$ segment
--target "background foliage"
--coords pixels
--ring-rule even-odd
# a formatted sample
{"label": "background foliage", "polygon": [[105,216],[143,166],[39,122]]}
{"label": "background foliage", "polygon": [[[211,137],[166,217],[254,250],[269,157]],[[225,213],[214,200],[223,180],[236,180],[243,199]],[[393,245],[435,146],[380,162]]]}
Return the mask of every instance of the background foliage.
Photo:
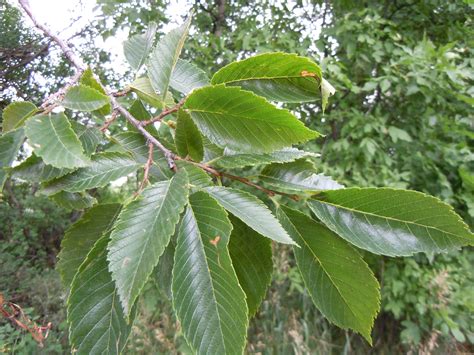
{"label": "background foliage", "polygon": [[[322,64],[324,74],[338,90],[323,116],[319,104],[289,105],[307,124],[327,135],[307,145],[306,149],[321,153],[322,164],[318,169],[332,175],[345,185],[402,187],[428,192],[451,204],[471,226],[474,220],[473,173],[474,169],[472,103],[474,77],[472,7],[462,2],[428,1],[340,1],[332,3],[313,1],[217,1],[188,2],[196,12],[193,28],[184,55],[207,71],[214,71],[234,60],[265,51],[286,51],[312,57]],[[472,348],[474,341],[472,248],[461,252],[433,257],[421,255],[408,259],[384,259],[371,264],[382,285],[382,315],[377,322],[374,335],[375,347],[361,352],[389,349],[432,351],[437,347],[451,350]],[[24,306],[31,317],[54,323],[54,329],[44,351],[62,353],[67,347],[62,303],[64,299],[54,268],[60,237],[65,227],[78,216],[57,208],[46,199],[32,198],[36,188],[11,180],[0,204],[0,280],[5,296]],[[291,250],[281,245],[274,254],[279,256],[273,282],[266,301],[251,324],[248,351],[266,353],[342,352],[359,351],[366,346],[359,337],[331,327],[313,307],[298,273]],[[2,0],[1,32],[2,63],[0,80],[1,110],[13,99],[29,97],[41,102],[48,92],[53,92],[70,69],[62,60],[48,66],[51,47],[28,27],[14,6]],[[141,32],[153,20],[161,29],[170,20],[163,15],[168,4],[160,1],[99,1],[100,14],[80,36],[87,38],[113,36],[119,29],[130,29],[130,33]],[[176,320],[169,317],[171,305],[151,292],[156,285],[149,283],[150,292],[141,305],[144,311],[133,332],[129,347],[130,352],[169,351],[186,351],[184,339],[175,329]],[[28,351],[36,346],[33,340],[15,330],[1,319],[0,351]],[[107,53],[97,52],[90,46],[85,59],[95,67],[110,61]],[[113,87],[124,80],[104,70],[99,74]],[[108,189],[101,192],[103,198],[112,201],[120,198],[119,191]],[[36,72],[47,78],[47,85],[37,86]]]}

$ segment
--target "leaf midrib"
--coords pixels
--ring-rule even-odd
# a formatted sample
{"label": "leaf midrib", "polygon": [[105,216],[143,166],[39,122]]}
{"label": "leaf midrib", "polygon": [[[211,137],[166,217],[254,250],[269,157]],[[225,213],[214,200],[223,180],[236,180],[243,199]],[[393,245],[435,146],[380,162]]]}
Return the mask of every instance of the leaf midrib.
{"label": "leaf midrib", "polygon": [[[73,153],[69,150],[63,142],[60,135],[58,133],[51,117],[48,117],[48,121],[50,122],[51,127],[59,141],[64,148],[69,154],[77,159],[83,163],[87,163],[87,160],[85,160],[81,157],[80,156]],[[68,128],[72,130],[72,128],[69,123],[70,122],[67,122]],[[77,142],[82,148],[82,145],[78,138],[77,141]]]}
{"label": "leaf midrib", "polygon": [[[197,230],[199,234],[199,245],[204,257],[204,261],[207,269],[207,275],[209,278],[211,285],[211,290],[213,297],[212,303],[214,305],[218,320],[218,327],[221,337],[223,346],[226,351],[226,341],[225,343],[222,327],[220,326],[221,322],[221,318],[217,302],[217,298],[215,292],[215,288],[214,283],[208,261],[202,238],[202,233],[199,227],[199,224],[192,206],[190,203],[189,207],[193,216],[193,218],[196,224]],[[224,209],[224,213],[226,213],[225,211]]]}
{"label": "leaf midrib", "polygon": [[[328,272],[323,264],[319,258],[313,251],[308,244],[299,231],[290,219],[285,212],[285,216],[294,229],[298,234],[299,236],[303,241],[307,248],[314,257],[316,259],[326,275],[330,280],[331,282],[338,292],[338,293],[343,300],[345,305],[347,306],[351,313],[355,318],[360,323],[358,316],[355,314],[348,302],[341,292],[341,291],[331,276]],[[362,323],[361,325],[365,328],[365,327]],[[299,264],[297,268],[300,268]],[[301,268],[299,272],[302,272]],[[312,294],[311,297],[313,298]]]}
{"label": "leaf midrib", "polygon": [[[368,215],[377,218],[385,219],[404,224],[410,224],[419,227],[433,230],[453,236],[459,238],[470,241],[471,239],[459,235],[451,232],[440,229],[437,227],[422,224],[410,221],[401,220],[393,217],[383,216],[368,212],[362,211],[332,203],[316,199],[312,201],[316,201],[322,204],[326,204],[338,208],[349,211],[355,214]],[[469,232],[464,228],[464,232]]]}
{"label": "leaf midrib", "polygon": [[[277,108],[279,114],[283,113],[281,112],[287,113],[293,117],[286,117],[289,119],[294,119],[295,123],[294,124],[277,120],[274,122],[268,120],[262,119],[259,117],[250,117],[250,116],[234,114],[227,111],[212,111],[200,109],[195,109],[187,108],[188,111],[225,116],[240,119],[245,119],[249,120],[256,121],[268,124],[272,124],[277,123],[281,126],[289,128],[295,128],[294,125],[300,125],[303,123],[299,119],[294,116],[291,112],[282,110]],[[301,128],[306,128],[307,131],[317,133],[309,129],[304,126],[300,127]]]}

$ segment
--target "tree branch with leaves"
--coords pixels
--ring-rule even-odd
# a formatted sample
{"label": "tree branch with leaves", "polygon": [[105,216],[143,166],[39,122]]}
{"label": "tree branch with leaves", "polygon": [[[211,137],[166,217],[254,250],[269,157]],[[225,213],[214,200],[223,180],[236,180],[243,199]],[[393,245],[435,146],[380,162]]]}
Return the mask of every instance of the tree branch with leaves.
{"label": "tree branch with leaves", "polygon": [[[171,275],[171,283],[161,285],[171,297],[186,340],[196,353],[234,354],[244,352],[248,324],[264,298],[272,275],[272,243],[282,243],[292,246],[301,276],[316,307],[335,325],[358,332],[370,343],[372,326],[380,307],[380,286],[358,249],[379,255],[406,256],[421,252],[439,253],[474,244],[474,236],[450,206],[433,197],[414,191],[379,188],[346,188],[329,177],[319,173],[314,164],[317,154],[293,147],[322,136],[308,128],[287,109],[275,106],[272,102],[295,103],[322,100],[323,109],[334,89],[323,77],[319,66],[308,58],[286,53],[264,53],[224,66],[209,79],[203,71],[180,57],[193,17],[155,42],[157,25],[152,24],[145,33],[133,36],[124,43],[124,54],[138,77],[119,94],[110,92],[65,42],[36,20],[27,3],[21,0],[20,4],[39,30],[58,45],[76,69],[76,74],[62,90],[49,98],[42,109],[29,102],[14,102],[4,112],[3,131],[0,137],[1,185],[8,177],[41,183],[40,191],[62,206],[71,206],[85,213],[67,232],[62,243],[58,266],[65,288],[69,289],[67,308],[71,347],[79,353],[120,353],[124,348],[137,312],[137,302],[146,283],[156,274]],[[125,204],[105,204],[90,195],[87,191],[104,187],[114,180],[133,174],[141,168],[145,170],[138,193],[127,198]],[[83,112],[96,126],[88,126],[70,119],[62,112],[53,113],[58,107]],[[25,139],[34,153],[16,167],[11,167]],[[227,180],[240,182],[250,187],[255,194],[229,184]],[[258,173],[252,178],[241,174],[247,166]],[[117,134],[108,129],[113,122],[122,128]],[[165,257],[174,263],[159,263]]]}

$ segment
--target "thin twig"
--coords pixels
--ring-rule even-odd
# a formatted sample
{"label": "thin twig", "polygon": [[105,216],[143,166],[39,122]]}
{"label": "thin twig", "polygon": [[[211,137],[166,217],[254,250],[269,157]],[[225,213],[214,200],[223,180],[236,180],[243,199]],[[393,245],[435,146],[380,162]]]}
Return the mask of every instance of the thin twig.
{"label": "thin twig", "polygon": [[144,174],[143,179],[139,187],[137,194],[138,194],[142,191],[145,186],[149,181],[149,172],[153,162],[154,145],[152,143],[148,143],[148,158],[146,163],[144,167]]}
{"label": "thin twig", "polygon": [[141,124],[144,126],[160,121],[165,117],[170,114],[178,111],[182,106],[185,102],[186,97],[177,104],[171,108],[169,109],[163,110],[160,114],[155,117],[148,120],[141,121]]}
{"label": "thin twig", "polygon": [[287,197],[293,200],[297,201],[301,198],[297,195],[288,194],[283,192],[268,189],[249,180],[249,179],[224,172],[218,170],[204,163],[199,163],[189,160],[185,160],[197,166],[211,174],[217,177],[225,177],[232,180],[237,181],[257,189],[263,192],[269,196],[272,197],[278,194],[279,195]]}
{"label": "thin twig", "polygon": [[104,124],[100,129],[101,132],[105,132],[109,127],[116,119],[118,116],[118,112],[117,110],[113,110],[112,115],[111,113],[111,118],[107,120]]}

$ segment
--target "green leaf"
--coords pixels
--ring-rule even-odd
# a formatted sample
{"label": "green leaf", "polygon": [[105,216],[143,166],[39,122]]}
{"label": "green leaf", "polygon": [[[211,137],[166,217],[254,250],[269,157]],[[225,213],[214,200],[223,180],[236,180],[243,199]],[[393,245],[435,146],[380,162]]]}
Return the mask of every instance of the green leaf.
{"label": "green leaf", "polygon": [[204,151],[204,156],[203,160],[204,162],[208,162],[212,160],[214,160],[220,157],[224,154],[224,149],[221,148],[211,142],[207,137],[203,136],[202,136]]}
{"label": "green leaf", "polygon": [[23,129],[19,127],[19,129],[8,132],[0,136],[0,192],[2,191],[5,181],[7,177],[7,172],[5,168],[9,168],[12,164],[18,154],[19,150],[23,143],[25,135]]}
{"label": "green leaf", "polygon": [[189,157],[195,161],[199,162],[203,159],[204,153],[202,138],[200,133],[189,114],[182,110],[178,111],[178,117],[176,126],[175,137],[175,142],[177,150],[180,156],[184,158]]}
{"label": "green leaf", "polygon": [[137,94],[140,99],[154,107],[159,108],[163,108],[163,101],[161,97],[155,93],[155,92],[148,77],[140,77],[135,79],[133,83],[129,85],[130,89]]}
{"label": "green leaf", "polygon": [[180,226],[175,254],[172,285],[173,304],[187,341],[197,354],[242,354],[244,349],[248,323],[245,294],[240,286],[232,264],[227,246],[232,227],[225,211],[210,197],[201,191],[190,196],[190,205],[187,209]]}
{"label": "green leaf", "polygon": [[[145,139],[142,134],[133,132],[123,132],[113,136],[112,140],[118,143],[123,148],[133,156],[136,161],[142,164],[146,163],[148,159],[148,148]],[[167,180],[173,176],[173,172],[169,169],[167,161],[162,152],[155,147],[153,157],[153,163],[150,169],[150,175],[159,180]]]}
{"label": "green leaf", "polygon": [[380,287],[371,270],[361,257],[357,251],[331,231],[302,213],[283,206],[277,212],[279,218],[285,228],[301,247],[293,248],[298,266],[305,284],[316,306],[326,318],[341,328],[350,328],[360,333],[372,345],[371,330],[377,313],[380,307]]}
{"label": "green leaf", "polygon": [[[90,67],[88,67],[83,73],[80,80],[80,83],[96,90],[105,95],[107,94],[104,88],[96,79]],[[108,115],[111,111],[112,107],[110,103],[108,103],[108,104],[104,106],[97,110],[93,111],[93,113],[103,116]]]}
{"label": "green leaf", "polygon": [[33,115],[37,111],[37,107],[33,103],[24,101],[18,101],[10,104],[3,110],[2,119],[2,129],[4,133],[13,130],[22,126],[26,119]]}
{"label": "green leaf", "polygon": [[70,121],[72,127],[79,139],[84,149],[86,155],[89,156],[95,152],[97,147],[102,140],[101,134],[97,128],[91,127],[86,126],[73,121]]}
{"label": "green leaf", "polygon": [[175,230],[176,225],[188,199],[187,176],[184,171],[179,171],[171,180],[159,182],[147,188],[141,193],[140,197],[129,204],[122,210],[112,232],[108,258],[110,263],[109,268],[116,283],[122,306],[126,314],[129,315],[132,307],[146,282],[159,260]]}
{"label": "green leaf", "polygon": [[266,53],[248,58],[244,60],[232,63],[224,67],[214,74],[211,80],[212,84],[217,84],[236,85],[253,92],[270,100],[285,102],[303,102],[316,100],[319,96],[318,90],[321,79],[321,70],[318,65],[307,58],[298,56],[294,54],[280,53]]}
{"label": "green leaf", "polygon": [[155,91],[159,93],[162,98],[166,98],[170,83],[172,74],[176,65],[188,33],[192,17],[190,15],[184,24],[177,28],[172,30],[167,34],[157,43],[156,47],[152,53],[147,66],[151,83]]}
{"label": "green leaf", "polygon": [[229,245],[229,250],[233,265],[240,284],[246,295],[246,299],[249,311],[249,316],[254,316],[266,294],[268,286],[270,285],[273,270],[272,251],[270,239],[264,238],[239,220],[232,216],[231,220],[233,227]]}
{"label": "green leaf", "polygon": [[88,166],[91,160],[85,154],[81,143],[77,136],[71,127],[69,120],[62,112],[58,114],[40,115],[32,117],[26,122],[25,129],[25,133],[33,148],[36,155],[41,157],[46,164],[59,168],[72,168]]}
{"label": "green leaf", "polygon": [[157,24],[153,22],[148,24],[148,30],[143,34],[139,34],[132,36],[127,40],[123,43],[124,54],[127,60],[131,66],[134,70],[138,71],[145,62],[148,56],[153,45],[154,40],[157,28]]}
{"label": "green leaf", "polygon": [[334,95],[335,91],[336,91],[334,87],[325,79],[323,77],[321,84],[322,107],[323,113],[324,113],[330,96]]}
{"label": "green leaf", "polygon": [[108,96],[93,88],[92,87],[80,84],[69,89],[61,103],[65,107],[73,110],[84,111],[88,112],[95,111],[101,108],[110,103],[110,100]]}
{"label": "green leaf", "polygon": [[220,157],[213,161],[213,165],[227,169],[242,168],[240,167],[263,165],[275,162],[282,163],[289,162],[306,157],[317,156],[317,154],[300,150],[296,148],[286,148],[267,154],[244,154],[231,151],[227,149],[224,152],[224,156]]}
{"label": "green leaf", "polygon": [[351,188],[324,192],[315,196],[315,199],[308,201],[308,205],[318,218],[332,230],[345,239],[360,248],[365,249],[373,253],[391,256],[407,256],[419,252],[429,253],[450,251],[466,245],[474,245],[474,236],[469,230],[467,226],[450,206],[433,197],[419,192],[386,188]]}
{"label": "green leaf", "polygon": [[92,156],[92,161],[90,166],[79,169],[69,174],[56,179],[49,182],[44,185],[43,192],[48,195],[56,193],[62,190],[73,192],[80,192],[89,189],[102,187],[114,180],[132,173],[141,166],[127,154],[109,152],[107,153],[100,153]]}
{"label": "green leaf", "polygon": [[171,300],[172,298],[171,283],[172,285],[172,272],[174,263],[175,245],[172,238],[166,247],[163,253],[159,259],[158,263],[153,272],[154,279],[159,289]]}
{"label": "green leaf", "polygon": [[93,246],[104,234],[110,230],[120,210],[120,204],[101,204],[93,207],[85,212],[80,219],[68,228],[61,243],[61,250],[58,256],[59,260],[56,267],[60,274],[64,288],[68,288],[70,285],[80,266],[85,260],[87,255],[91,250]]}
{"label": "green leaf", "polygon": [[388,128],[388,132],[393,142],[395,143],[399,140],[410,142],[412,141],[412,139],[408,133],[404,130],[398,128],[394,126],[391,126]]}
{"label": "green leaf", "polygon": [[318,137],[319,133],[308,128],[286,109],[279,109],[264,99],[248,91],[244,91],[237,87],[226,87],[222,85],[209,86],[193,91],[184,104],[184,108],[188,111],[202,133],[216,145],[241,152],[267,153]]}
{"label": "green leaf", "polygon": [[209,79],[204,71],[192,64],[188,62],[181,59],[178,59],[174,70],[171,76],[170,85],[172,88],[186,95],[190,93],[194,89],[209,85]]}
{"label": "green leaf", "polygon": [[284,164],[273,164],[266,166],[260,174],[259,179],[274,188],[289,191],[314,191],[340,189],[344,187],[327,176],[321,174],[317,174],[316,170],[312,162],[301,160],[297,160],[297,161]]}
{"label": "green leaf", "polygon": [[56,168],[50,165],[45,164],[42,159],[33,154],[29,157],[19,165],[15,167],[10,170],[11,176],[14,178],[18,178],[26,181],[39,183],[51,180],[59,177],[71,172],[71,169],[60,168]]}
{"label": "green leaf", "polygon": [[218,186],[203,189],[214,198],[227,210],[258,233],[277,242],[287,244],[296,244],[284,229],[265,204],[260,200],[247,192],[235,189]]}
{"label": "green leaf", "polygon": [[91,207],[98,202],[95,198],[86,193],[73,193],[65,191],[62,191],[49,197],[52,200],[58,205],[62,207],[67,210],[80,210]]}
{"label": "green leaf", "polygon": [[178,168],[185,170],[188,176],[189,183],[192,187],[197,188],[201,188],[206,187],[214,185],[213,184],[211,177],[205,172],[200,168],[196,166],[189,162],[182,160],[176,162]]}
{"label": "green leaf", "polygon": [[98,240],[82,265],[72,284],[71,292],[68,300],[67,319],[70,326],[69,339],[75,354],[120,354],[125,346],[132,327],[132,320],[127,324],[119,302],[116,288],[107,267],[106,250],[108,237],[106,236]]}

